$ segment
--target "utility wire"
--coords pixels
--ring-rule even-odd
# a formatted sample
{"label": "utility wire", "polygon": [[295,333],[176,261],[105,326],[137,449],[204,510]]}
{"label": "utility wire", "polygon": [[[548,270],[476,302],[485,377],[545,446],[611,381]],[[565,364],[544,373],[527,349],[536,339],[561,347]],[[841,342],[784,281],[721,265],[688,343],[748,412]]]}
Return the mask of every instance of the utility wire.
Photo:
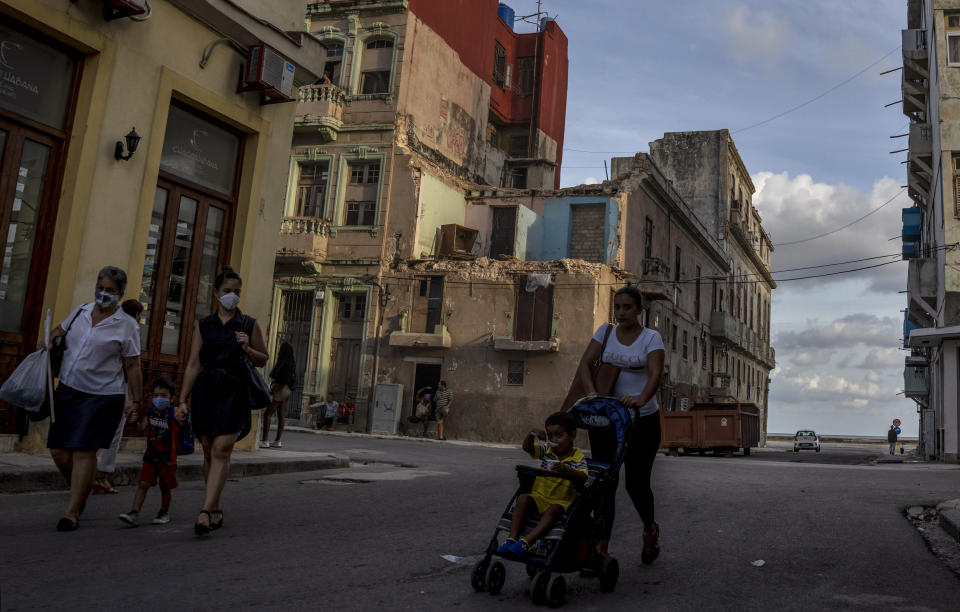
{"label": "utility wire", "polygon": [[788,246],[807,242],[831,235],[849,227],[867,218],[886,206],[906,191],[906,188],[902,188],[900,191],[881,205],[867,213],[861,217],[849,223],[831,231],[811,237],[799,240],[785,242],[773,244],[774,247],[784,246]]}
{"label": "utility wire", "polygon": [[879,63],[898,50],[901,46],[897,46],[869,65],[820,94],[810,99],[762,121],[732,131],[733,134],[743,132],[766,124],[786,115],[802,108],[820,99],[853,80]]}

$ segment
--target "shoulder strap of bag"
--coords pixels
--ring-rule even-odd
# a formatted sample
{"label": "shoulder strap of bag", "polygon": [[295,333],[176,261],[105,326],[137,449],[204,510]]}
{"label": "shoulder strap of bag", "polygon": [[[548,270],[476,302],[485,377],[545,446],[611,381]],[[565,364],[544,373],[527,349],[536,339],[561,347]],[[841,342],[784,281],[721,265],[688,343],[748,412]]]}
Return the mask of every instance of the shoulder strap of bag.
{"label": "shoulder strap of bag", "polygon": [[603,341],[601,345],[601,350],[598,358],[594,365],[599,365],[603,363],[603,356],[607,342],[612,331],[614,326],[608,323],[605,332]]}
{"label": "shoulder strap of bag", "polygon": [[72,326],[76,319],[82,311],[86,304],[84,304],[79,307],[68,325],[67,330],[66,328],[65,332],[69,332],[72,327]]}

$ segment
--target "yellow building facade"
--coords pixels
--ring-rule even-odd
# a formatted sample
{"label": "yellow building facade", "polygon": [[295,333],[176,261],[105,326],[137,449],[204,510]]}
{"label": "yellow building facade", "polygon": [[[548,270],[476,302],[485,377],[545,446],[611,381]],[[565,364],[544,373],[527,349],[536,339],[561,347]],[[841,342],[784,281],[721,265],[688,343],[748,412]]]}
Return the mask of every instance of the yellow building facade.
{"label": "yellow building facade", "polygon": [[[0,234],[5,240],[0,269],[0,377],[5,378],[37,342],[46,310],[52,309],[54,324],[64,319],[74,306],[91,301],[98,270],[107,264],[122,267],[129,275],[125,298],[138,298],[146,308],[142,332],[144,381],[166,374],[180,380],[194,322],[211,311],[213,278],[227,264],[245,278],[241,308],[268,327],[275,248],[282,211],[294,117],[297,86],[318,79],[312,63],[321,55],[313,39],[290,31],[302,28],[307,0],[278,3],[262,0],[223,3],[210,0],[0,0]],[[37,450],[43,447],[44,423],[29,424],[20,410],[0,405],[0,450]],[[135,11],[127,17],[112,10],[117,8]],[[262,72],[249,70],[263,58]],[[135,131],[140,143],[124,138]],[[127,143],[138,144],[132,155]]]}

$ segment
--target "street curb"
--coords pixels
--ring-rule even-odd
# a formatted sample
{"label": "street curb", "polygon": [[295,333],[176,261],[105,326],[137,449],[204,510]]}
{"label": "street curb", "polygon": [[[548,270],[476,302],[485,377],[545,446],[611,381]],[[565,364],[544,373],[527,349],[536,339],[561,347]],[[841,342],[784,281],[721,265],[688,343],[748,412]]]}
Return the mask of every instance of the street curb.
{"label": "street curb", "polygon": [[960,510],[953,508],[942,509],[939,513],[940,523],[943,530],[947,532],[954,540],[960,541]]}
{"label": "street curb", "polygon": [[319,430],[301,426],[294,426],[286,425],[285,431],[342,437],[354,437],[393,440],[400,440],[414,442],[438,444],[447,444],[463,446],[477,446],[487,448],[494,448],[513,449],[518,448],[520,444],[513,444],[451,439],[439,440],[435,438],[424,438],[416,436],[409,436],[396,434],[378,433],[354,432]]}
{"label": "street curb", "polygon": [[[324,457],[310,458],[298,458],[287,461],[283,460],[238,460],[235,456],[230,469],[230,478],[238,478],[351,467],[349,457],[330,454]],[[0,473],[0,494],[20,493],[41,491],[64,490],[68,488],[64,479],[57,469],[44,469],[7,470]],[[128,465],[118,466],[111,478],[113,484],[119,486],[137,484],[141,465]],[[177,471],[177,478],[180,482],[203,480],[202,464],[198,463],[178,464]]]}

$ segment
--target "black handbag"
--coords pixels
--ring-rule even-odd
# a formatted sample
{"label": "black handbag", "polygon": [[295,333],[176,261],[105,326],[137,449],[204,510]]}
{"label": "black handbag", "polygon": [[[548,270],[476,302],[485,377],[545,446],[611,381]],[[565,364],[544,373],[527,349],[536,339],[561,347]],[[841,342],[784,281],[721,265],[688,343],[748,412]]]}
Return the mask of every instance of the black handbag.
{"label": "black handbag", "polygon": [[58,377],[59,375],[66,349],[66,337],[76,319],[82,311],[82,306],[77,311],[71,320],[64,334],[53,338],[49,352],[51,370],[54,377]]}
{"label": "black handbag", "polygon": [[[245,355],[244,360],[244,365],[246,370],[247,386],[247,402],[251,409],[255,410],[268,407],[272,401],[272,394],[269,387],[259,372],[249,359]],[[251,317],[244,315],[242,328],[249,338],[252,333],[255,321]]]}

